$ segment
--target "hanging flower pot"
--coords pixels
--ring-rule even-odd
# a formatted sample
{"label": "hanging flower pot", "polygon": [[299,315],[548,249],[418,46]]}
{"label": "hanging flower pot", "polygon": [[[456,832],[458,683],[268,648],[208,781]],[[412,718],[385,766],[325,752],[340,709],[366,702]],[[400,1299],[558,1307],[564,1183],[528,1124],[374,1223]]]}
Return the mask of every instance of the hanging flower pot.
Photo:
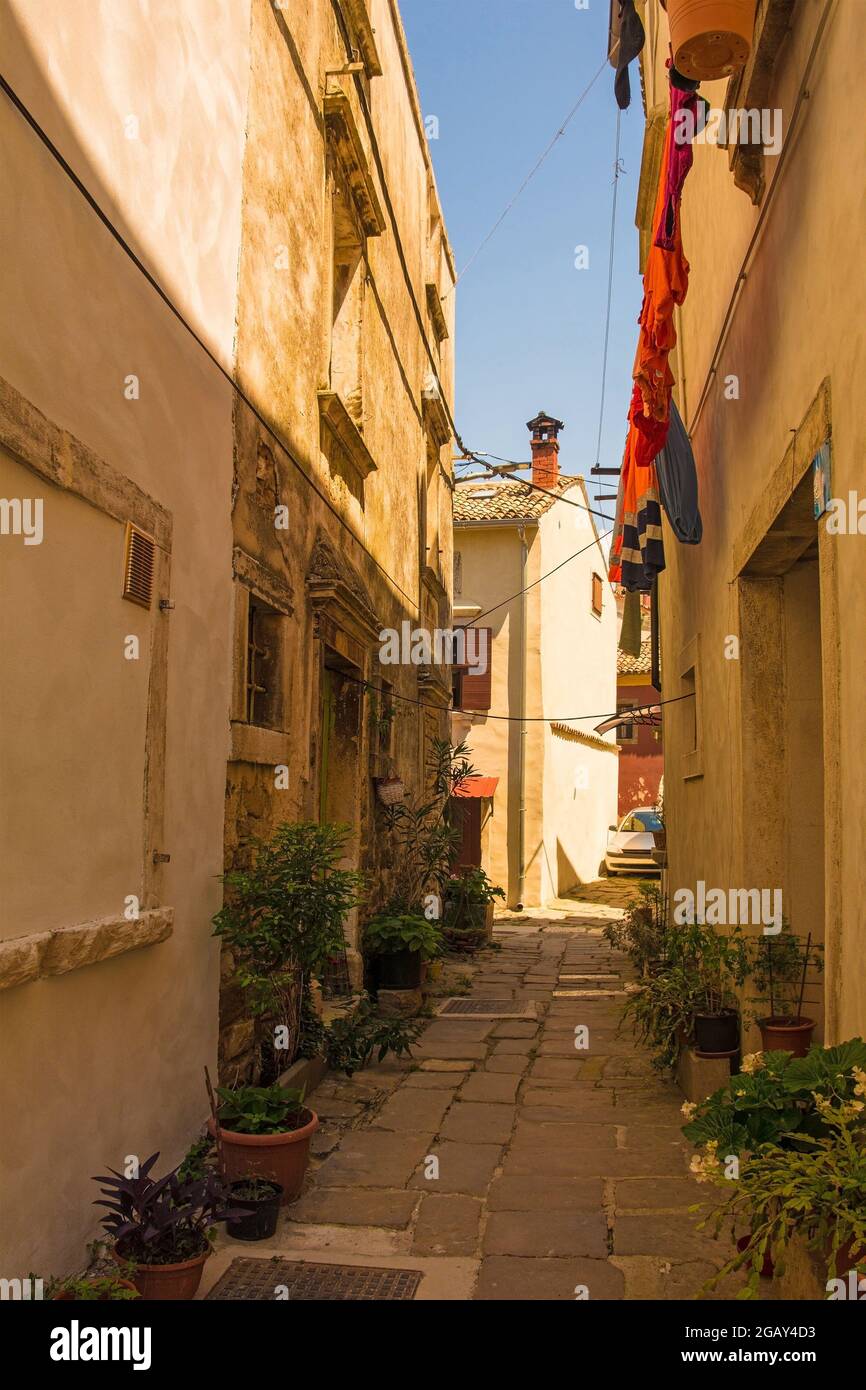
{"label": "hanging flower pot", "polygon": [[377,796],[382,804],[389,806],[401,802],[405,796],[405,786],[403,780],[396,776],[375,778]]}
{"label": "hanging flower pot", "polygon": [[791,1051],[795,1057],[805,1057],[812,1042],[812,1037],[816,1025],[815,1020],[802,1016],[795,1018],[779,1018],[769,1017],[757,1020],[762,1039],[762,1050],[767,1051]]}
{"label": "hanging flower pot", "polygon": [[672,52],[676,69],[689,79],[710,81],[729,76],[743,67],[751,51],[757,0],[667,0]]}

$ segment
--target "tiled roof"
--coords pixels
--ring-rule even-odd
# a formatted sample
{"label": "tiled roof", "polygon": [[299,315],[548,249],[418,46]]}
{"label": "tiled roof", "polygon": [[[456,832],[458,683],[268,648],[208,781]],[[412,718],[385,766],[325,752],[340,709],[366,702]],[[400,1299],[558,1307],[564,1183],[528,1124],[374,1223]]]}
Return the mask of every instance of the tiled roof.
{"label": "tiled roof", "polygon": [[555,489],[539,491],[516,482],[486,482],[479,484],[457,484],[454,493],[454,521],[458,523],[492,520],[517,520],[537,518],[544,514],[562,494],[579,485],[577,479],[572,478],[559,481]]}
{"label": "tiled roof", "polygon": [[636,657],[619,650],[617,654],[617,673],[623,675],[651,674],[652,665],[651,658],[651,639],[648,637],[642,641],[640,655]]}

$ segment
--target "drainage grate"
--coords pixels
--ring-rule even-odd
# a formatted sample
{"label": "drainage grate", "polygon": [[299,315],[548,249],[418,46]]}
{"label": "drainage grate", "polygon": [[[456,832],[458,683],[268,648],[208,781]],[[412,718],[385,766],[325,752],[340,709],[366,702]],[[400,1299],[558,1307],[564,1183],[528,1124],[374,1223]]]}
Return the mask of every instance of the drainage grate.
{"label": "drainage grate", "polygon": [[438,1010],[439,1015],[457,1015],[473,1018],[503,1018],[536,1019],[536,1007],[534,1003],[520,1004],[510,999],[488,998],[481,997],[473,998],[453,997],[444,1000]]}
{"label": "drainage grate", "polygon": [[405,1301],[413,1299],[423,1276],[422,1271],[325,1264],[290,1260],[240,1257],[233,1260],[225,1273],[207,1296],[208,1300],[285,1301]]}

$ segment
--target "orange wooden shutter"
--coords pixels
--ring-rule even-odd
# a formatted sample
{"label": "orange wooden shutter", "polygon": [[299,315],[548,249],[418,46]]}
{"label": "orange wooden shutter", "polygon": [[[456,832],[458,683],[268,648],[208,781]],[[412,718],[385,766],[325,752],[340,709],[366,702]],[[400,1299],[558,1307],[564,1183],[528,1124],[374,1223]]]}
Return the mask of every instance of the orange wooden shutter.
{"label": "orange wooden shutter", "polygon": [[471,630],[486,634],[486,670],[482,673],[476,673],[471,665],[463,668],[460,707],[469,710],[489,710],[491,702],[492,674],[492,628],[473,629]]}

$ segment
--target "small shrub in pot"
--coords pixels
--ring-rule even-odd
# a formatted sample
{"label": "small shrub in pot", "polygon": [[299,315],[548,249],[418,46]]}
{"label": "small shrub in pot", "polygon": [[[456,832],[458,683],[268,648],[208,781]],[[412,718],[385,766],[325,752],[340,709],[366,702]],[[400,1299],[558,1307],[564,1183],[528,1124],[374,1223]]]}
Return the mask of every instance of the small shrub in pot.
{"label": "small shrub in pot", "polygon": [[109,1210],[102,1220],[103,1227],[114,1240],[113,1254],[119,1263],[128,1262],[133,1283],[143,1299],[185,1300],[193,1298],[201,1279],[205,1261],[211,1252],[211,1236],[215,1224],[231,1215],[223,1185],[216,1177],[182,1178],[176,1168],[157,1180],[149,1176],[159,1156],[157,1151],[140,1166],[136,1177],[127,1177],[109,1168],[109,1175],[94,1177],[104,1195],[94,1203]]}
{"label": "small shrub in pot", "polygon": [[[275,1085],[269,1087],[243,1086],[235,1088],[216,1088],[221,1104],[218,1109],[219,1133],[226,1181],[232,1183],[255,1176],[278,1184],[283,1188],[282,1202],[291,1202],[300,1195],[309,1159],[310,1140],[318,1127],[318,1116],[304,1105],[304,1091]],[[212,1118],[209,1122],[210,1133],[215,1134],[216,1129]]]}

